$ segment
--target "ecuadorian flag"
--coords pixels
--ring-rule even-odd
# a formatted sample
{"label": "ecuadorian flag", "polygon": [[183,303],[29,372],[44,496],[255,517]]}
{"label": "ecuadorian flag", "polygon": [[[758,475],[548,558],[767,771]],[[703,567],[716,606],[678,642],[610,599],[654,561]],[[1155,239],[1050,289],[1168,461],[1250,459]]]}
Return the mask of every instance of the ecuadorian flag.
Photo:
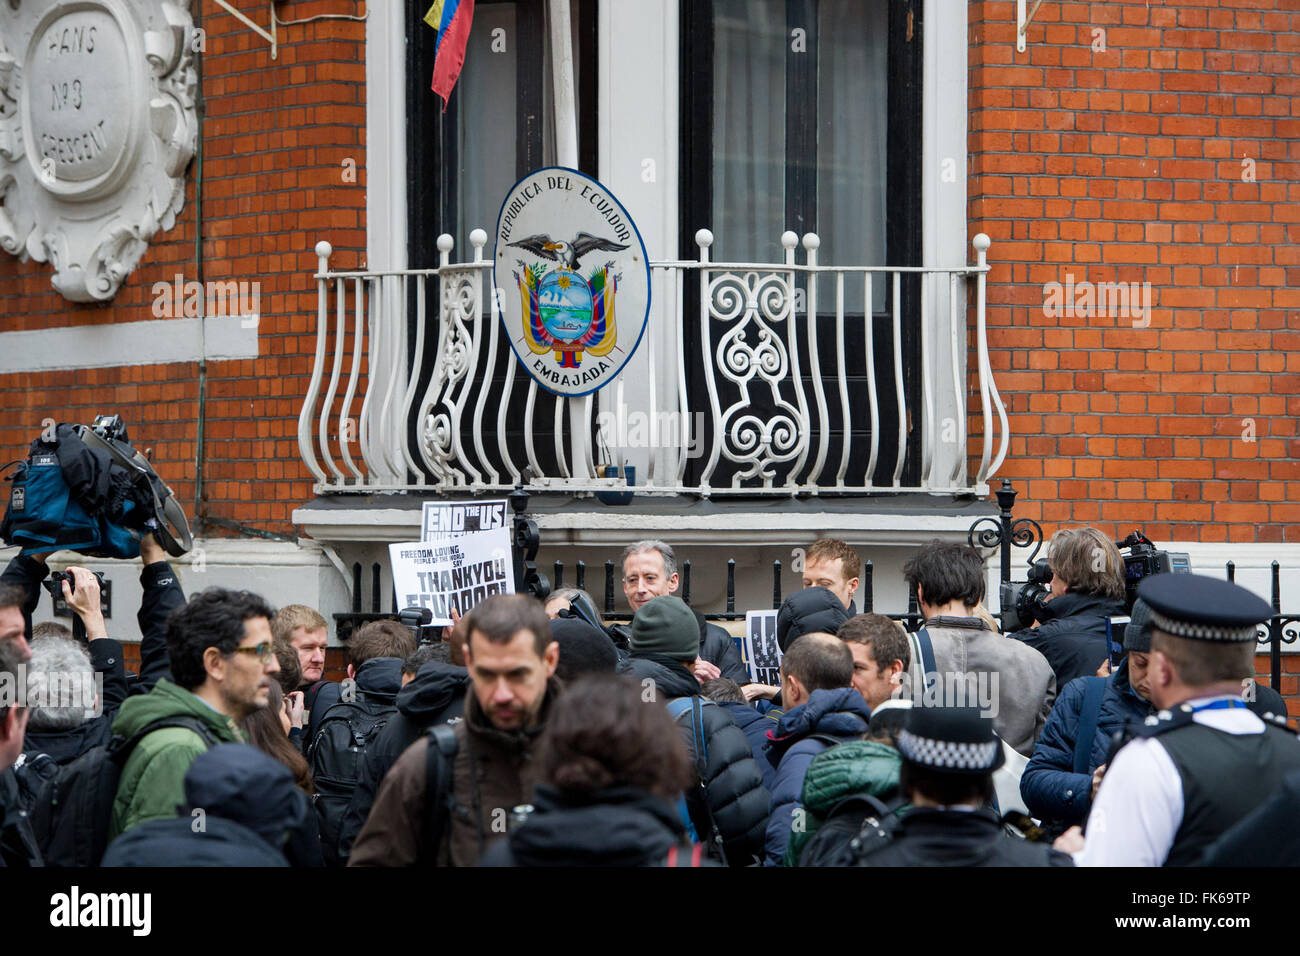
{"label": "ecuadorian flag", "polygon": [[444,99],[444,113],[451,92],[460,74],[463,64],[474,11],[474,0],[435,0],[423,20],[437,31],[437,36],[432,86],[432,90]]}

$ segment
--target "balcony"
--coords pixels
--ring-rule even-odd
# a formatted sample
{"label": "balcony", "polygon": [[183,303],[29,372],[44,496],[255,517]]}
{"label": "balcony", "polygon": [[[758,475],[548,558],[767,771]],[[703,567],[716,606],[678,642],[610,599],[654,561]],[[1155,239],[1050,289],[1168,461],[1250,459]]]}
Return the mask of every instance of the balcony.
{"label": "balcony", "polygon": [[[502,492],[523,481],[531,490],[583,497],[627,491],[656,496],[803,498],[810,496],[985,495],[1008,450],[1007,416],[990,369],[985,323],[988,236],[974,237],[975,265],[906,268],[818,265],[819,237],[782,235],[783,263],[711,262],[712,233],[696,233],[696,259],[651,262],[652,309],[640,347],[615,382],[597,395],[574,399],[554,397],[521,371],[502,330],[483,230],[473,231],[471,262],[452,263],[452,237],[441,235],[439,268],[386,272],[331,272],[329,242],[318,243],[316,353],[298,424],[299,448],[320,496],[387,493],[452,494]],[[984,425],[977,453],[966,428],[975,401]]]}

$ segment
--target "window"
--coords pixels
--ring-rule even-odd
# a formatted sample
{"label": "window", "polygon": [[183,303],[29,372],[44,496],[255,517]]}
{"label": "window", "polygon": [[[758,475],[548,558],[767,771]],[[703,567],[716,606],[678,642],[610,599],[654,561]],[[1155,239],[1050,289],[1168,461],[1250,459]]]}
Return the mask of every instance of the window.
{"label": "window", "polygon": [[[550,33],[543,0],[477,0],[463,69],[444,113],[442,99],[430,90],[437,34],[421,20],[428,3],[408,4],[407,88],[408,250],[411,270],[438,266],[437,236],[448,232],[454,239],[452,262],[473,261],[469,233],[481,227],[490,239],[483,256],[492,258],[492,239],[502,201],[513,185],[531,170],[556,163]],[[580,170],[596,175],[596,0],[572,0],[573,47]],[[508,443],[522,448],[528,377],[517,373],[505,416]],[[507,360],[494,362],[486,347],[470,377],[480,381],[492,368],[491,393],[501,395],[505,371],[516,363],[506,342],[499,343]],[[415,394],[423,396],[433,369],[437,335],[425,338],[426,356],[412,359],[421,372]],[[554,426],[555,402],[537,401],[535,432],[541,435]],[[559,474],[551,443],[538,442],[539,463],[547,474]],[[413,285],[408,304],[408,341],[414,342],[417,308]],[[413,407],[408,427],[409,441],[419,441],[418,409]],[[471,415],[461,419],[461,440],[467,445],[473,441]],[[426,292],[426,309],[436,310],[437,290],[432,284]],[[485,295],[482,304],[485,321],[490,312],[490,299]]]}
{"label": "window", "polygon": [[[549,34],[543,0],[477,0],[463,70],[444,113],[442,100],[430,90],[437,34],[422,21],[424,4],[408,5],[408,224],[410,269],[437,266],[436,236],[444,232],[453,235],[455,262],[471,258],[468,236],[475,227],[493,233],[501,201],[514,183],[531,170],[555,163],[555,124]],[[579,139],[580,170],[595,175],[596,34],[595,0],[575,0],[572,17]]]}
{"label": "window", "polygon": [[[681,255],[696,258],[695,232],[705,226],[714,232],[713,261],[780,262],[785,254],[778,240],[783,231],[816,232],[821,240],[817,261],[823,265],[921,265],[921,0],[682,0]],[[872,315],[877,382],[893,382],[892,287],[878,275],[867,304],[860,283],[845,283],[846,351],[859,367],[848,366],[855,403],[866,398],[863,323]],[[904,392],[911,409],[919,397],[919,282],[907,276],[902,284]],[[890,483],[898,430],[882,424],[897,416],[895,396],[882,387],[879,465],[872,480]],[[698,315],[687,315],[688,389],[704,392]],[[832,411],[831,432],[854,446],[849,471],[865,469],[866,416],[858,416],[847,438]],[[823,356],[835,353],[834,323],[822,320],[816,347]],[[834,280],[823,276],[818,287],[820,314],[834,309]],[[918,480],[920,443],[910,442],[903,483]],[[711,333],[714,343],[726,329],[715,321]]]}

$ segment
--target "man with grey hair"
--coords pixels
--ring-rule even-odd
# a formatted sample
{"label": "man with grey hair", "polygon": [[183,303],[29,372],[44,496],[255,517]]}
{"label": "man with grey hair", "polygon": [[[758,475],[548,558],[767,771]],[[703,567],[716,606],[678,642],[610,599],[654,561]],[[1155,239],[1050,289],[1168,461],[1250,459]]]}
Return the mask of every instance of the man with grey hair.
{"label": "man with grey hair", "polygon": [[[628,546],[623,553],[623,586],[625,595],[633,613],[652,598],[676,593],[679,583],[676,557],[671,545],[656,539],[643,539]],[[693,669],[701,682],[719,677],[730,678],[743,686],[752,682],[733,639],[723,628],[707,622],[699,612],[692,609],[700,629],[700,654]]]}
{"label": "man with grey hair", "polygon": [[58,765],[65,765],[92,748],[109,742],[111,721],[128,692],[122,645],[108,635],[102,611],[99,582],[91,571],[77,566],[67,570],[73,577],[72,587],[63,583],[64,599],[83,622],[88,643],[84,644],[72,637],[60,634],[56,626],[38,625],[34,628],[28,676],[31,715],[23,751],[28,764],[44,753]]}
{"label": "man with grey hair", "polygon": [[91,748],[109,742],[111,718],[103,712],[102,678],[98,678],[88,653],[74,638],[48,635],[33,640],[32,655],[27,667],[27,684],[30,715],[23,747],[24,756],[30,760],[44,753],[59,764],[65,764]]}

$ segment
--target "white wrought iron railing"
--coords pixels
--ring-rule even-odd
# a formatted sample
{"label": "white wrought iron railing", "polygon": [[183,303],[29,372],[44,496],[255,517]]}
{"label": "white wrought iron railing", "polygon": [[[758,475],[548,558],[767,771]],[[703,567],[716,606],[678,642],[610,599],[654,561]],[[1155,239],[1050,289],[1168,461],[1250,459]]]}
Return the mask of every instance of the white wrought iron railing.
{"label": "white wrought iron railing", "polygon": [[[502,331],[500,293],[490,296],[493,262],[483,257],[486,233],[474,230],[472,262],[451,263],[452,237],[439,236],[440,266],[431,270],[330,272],[331,244],[318,242],[316,353],[297,428],[302,459],[316,479],[315,493],[504,491],[522,480],[531,487],[598,493],[626,487],[631,465],[637,492],[710,495],[793,495],[826,493],[983,492],[1008,453],[1008,422],[990,367],[986,330],[987,235],[975,236],[976,265],[947,268],[819,266],[817,235],[783,234],[784,263],[717,263],[710,261],[711,232],[697,232],[698,260],[651,262],[652,309],[643,342],[615,382],[592,399],[565,399],[545,393],[522,371]],[[968,474],[967,405],[977,394],[982,418],[982,448],[973,481]],[[975,363],[967,363],[968,306],[974,309]],[[872,316],[877,282],[886,286],[886,312]],[[846,309],[846,296],[861,304],[859,314]]]}

